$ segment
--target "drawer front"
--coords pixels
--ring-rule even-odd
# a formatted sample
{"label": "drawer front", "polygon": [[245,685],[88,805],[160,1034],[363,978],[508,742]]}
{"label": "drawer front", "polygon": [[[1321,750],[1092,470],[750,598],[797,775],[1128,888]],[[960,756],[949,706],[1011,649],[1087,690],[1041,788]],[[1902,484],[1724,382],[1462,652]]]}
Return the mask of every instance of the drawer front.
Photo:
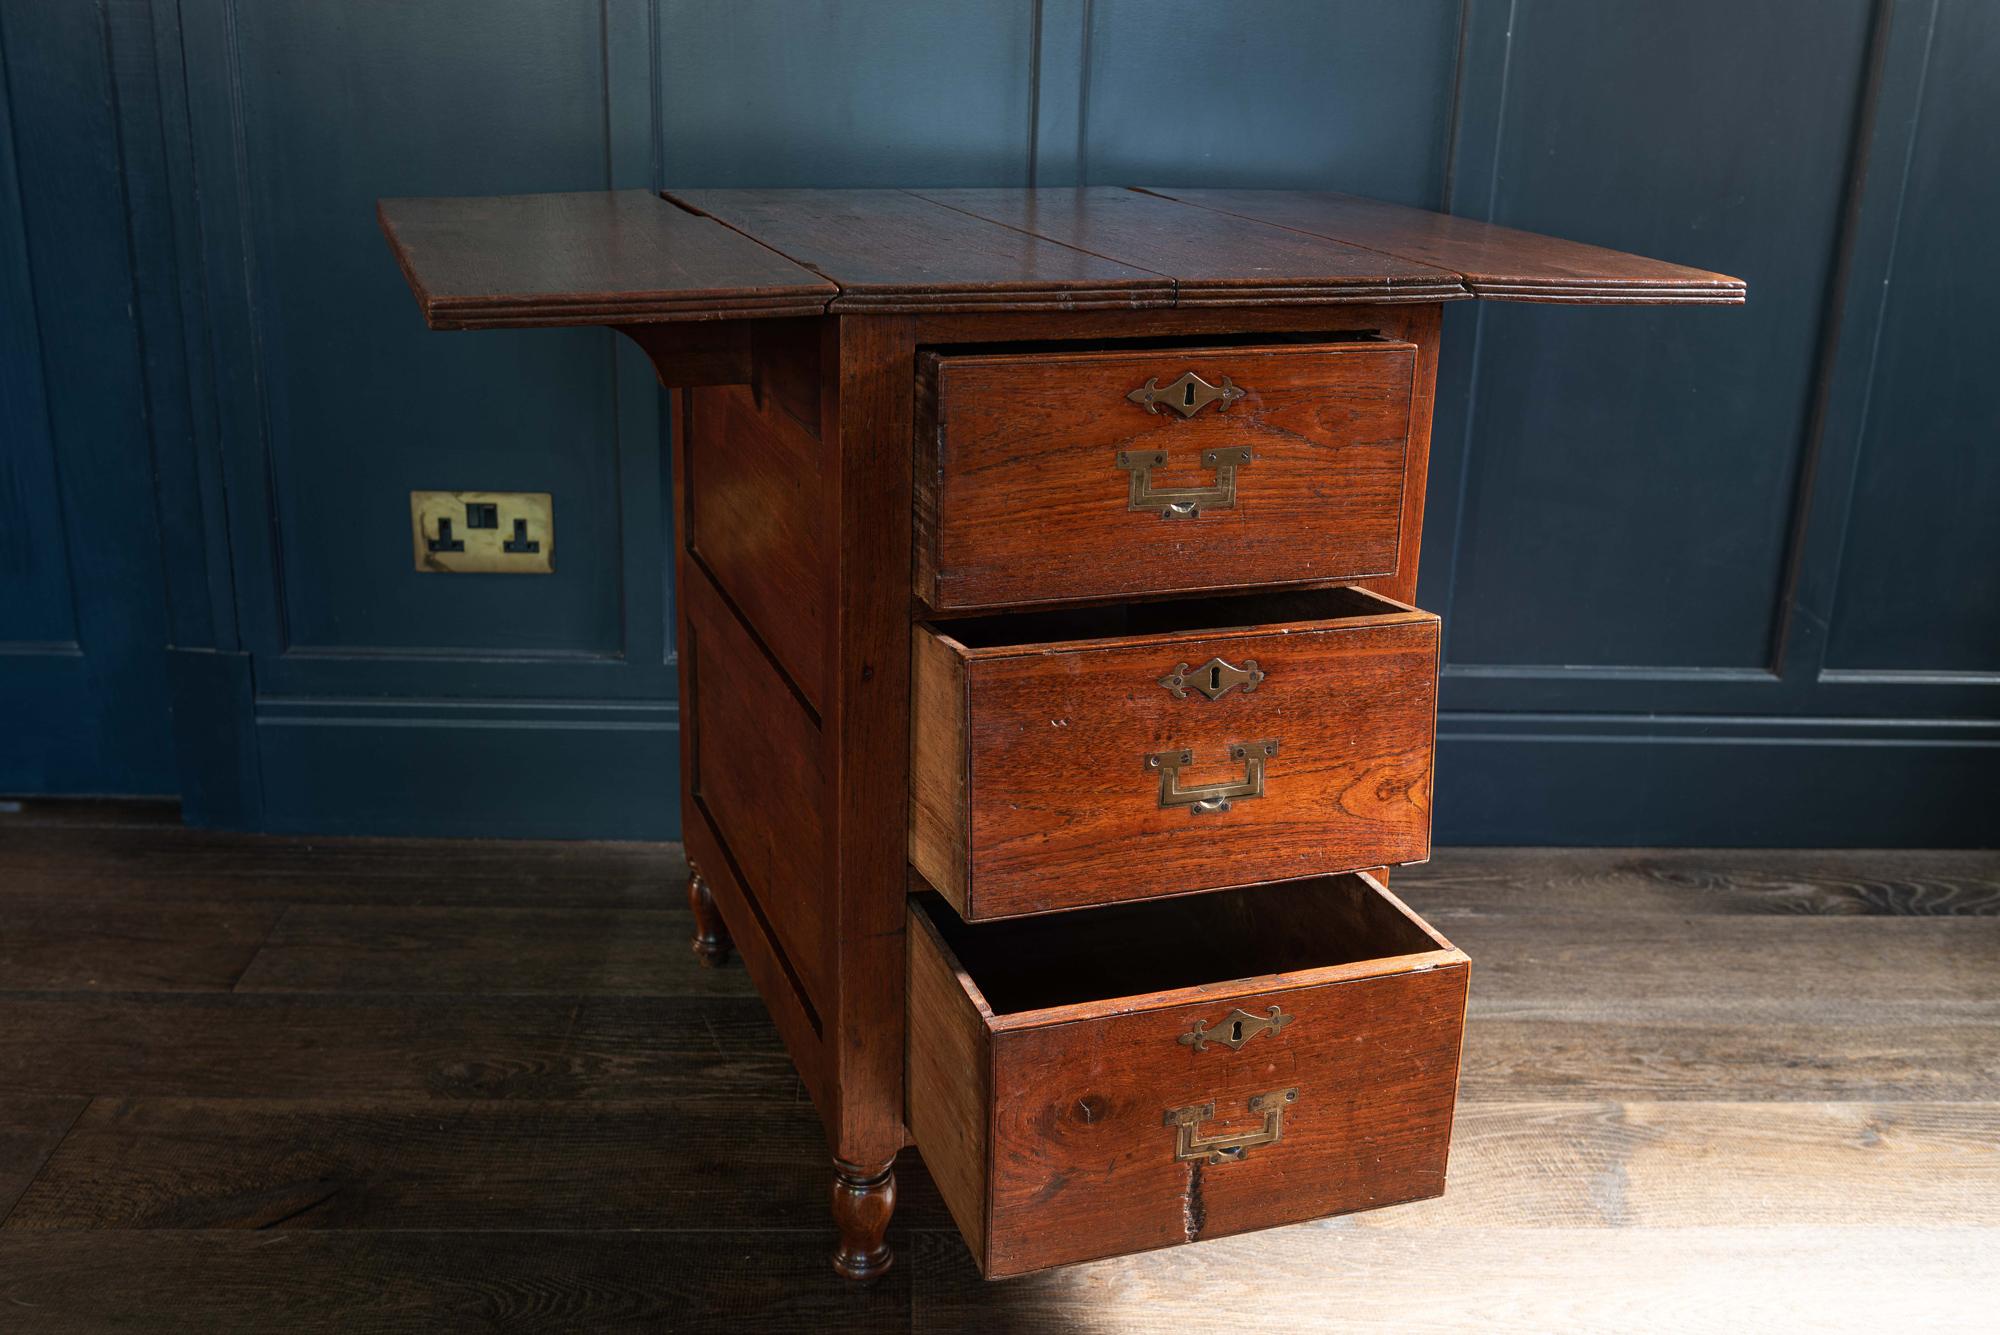
{"label": "drawer front", "polygon": [[1411,344],[1354,342],[1280,347],[1068,354],[932,356],[925,363],[927,419],[920,423],[917,489],[917,593],[930,607],[947,610],[1374,577],[1396,573],[1416,355]]}
{"label": "drawer front", "polygon": [[[1444,1187],[1468,970],[1459,965],[1422,974],[1400,974],[1290,991],[1258,991],[1081,1024],[1040,1027],[995,1035],[994,1177],[990,1228],[992,1273],[1003,1274],[1226,1235],[1440,1195]],[[1274,1008],[1284,1027],[1259,1033],[1236,1051],[1217,1041],[1198,1052],[1184,1040],[1201,1025],[1227,1030],[1232,1014],[1268,1025]]]}
{"label": "drawer front", "polygon": [[[1469,975],[1465,957],[1448,948],[1391,960],[1014,1015],[992,1015],[978,999],[956,1021],[939,1005],[918,1012],[919,978],[930,980],[921,995],[950,1001],[951,982],[970,983],[929,922],[913,921],[910,1120],[919,1145],[989,1277],[1161,1247],[1440,1195],[1444,1187]],[[963,1037],[976,1024],[985,1047]]]}
{"label": "drawer front", "polygon": [[1334,622],[1107,645],[1029,646],[1021,653],[959,657],[928,628],[917,632],[912,862],[967,919],[987,919],[1421,861],[1428,858],[1439,630],[1436,617],[1414,610]]}

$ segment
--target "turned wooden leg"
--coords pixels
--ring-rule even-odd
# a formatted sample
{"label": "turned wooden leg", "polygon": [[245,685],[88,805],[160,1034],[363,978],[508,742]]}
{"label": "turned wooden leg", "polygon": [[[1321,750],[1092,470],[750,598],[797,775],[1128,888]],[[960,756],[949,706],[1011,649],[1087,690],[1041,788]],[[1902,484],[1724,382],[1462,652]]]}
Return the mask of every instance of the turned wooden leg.
{"label": "turned wooden leg", "polygon": [[703,966],[716,967],[728,962],[732,949],[731,941],[710,889],[698,870],[691,863],[688,890],[689,904],[696,922],[691,947]]}
{"label": "turned wooden leg", "polygon": [[837,1273],[851,1280],[864,1281],[877,1278],[889,1269],[894,1256],[885,1236],[897,1200],[892,1158],[872,1168],[835,1159],[831,1209],[839,1232],[839,1244],[832,1258]]}

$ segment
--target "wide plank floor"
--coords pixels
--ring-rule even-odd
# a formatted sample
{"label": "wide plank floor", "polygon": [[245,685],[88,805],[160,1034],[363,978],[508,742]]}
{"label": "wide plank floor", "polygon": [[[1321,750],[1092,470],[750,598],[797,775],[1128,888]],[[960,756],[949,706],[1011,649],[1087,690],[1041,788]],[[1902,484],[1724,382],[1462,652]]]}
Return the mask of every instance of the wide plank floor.
{"label": "wide plank floor", "polygon": [[1202,1330],[2000,1330],[2000,855],[1973,853],[1449,849],[1394,878],[1395,889],[1476,961],[1449,1194],[1437,1201],[991,1284],[979,1281],[919,1160],[905,1155],[891,1276],[869,1289],[837,1282],[826,1263],[826,1151],[816,1118],[741,969],[700,970],[687,950],[682,861],[671,846],[263,838],[181,830],[168,807],[32,803],[0,817],[0,1332],[636,1331],[1159,1332]]}

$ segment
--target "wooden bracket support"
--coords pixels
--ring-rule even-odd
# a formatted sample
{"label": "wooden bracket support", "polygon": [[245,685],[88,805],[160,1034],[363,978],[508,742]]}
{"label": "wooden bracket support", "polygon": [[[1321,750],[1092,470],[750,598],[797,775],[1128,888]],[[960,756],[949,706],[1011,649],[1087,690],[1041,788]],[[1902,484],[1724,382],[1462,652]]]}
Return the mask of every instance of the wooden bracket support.
{"label": "wooden bracket support", "polygon": [[648,354],[661,384],[670,388],[751,383],[753,363],[749,322],[741,320],[699,320],[613,326],[638,344]]}

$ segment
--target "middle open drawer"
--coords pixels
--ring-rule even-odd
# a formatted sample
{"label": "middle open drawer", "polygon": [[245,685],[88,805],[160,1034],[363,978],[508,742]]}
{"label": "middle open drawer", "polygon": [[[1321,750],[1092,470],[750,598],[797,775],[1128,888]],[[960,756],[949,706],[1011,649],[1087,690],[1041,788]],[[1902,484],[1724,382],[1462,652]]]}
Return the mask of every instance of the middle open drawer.
{"label": "middle open drawer", "polygon": [[995,617],[918,626],[914,637],[910,862],[965,918],[974,921],[1421,861],[1428,857],[1439,629],[1437,617],[1357,588],[1340,588]]}

